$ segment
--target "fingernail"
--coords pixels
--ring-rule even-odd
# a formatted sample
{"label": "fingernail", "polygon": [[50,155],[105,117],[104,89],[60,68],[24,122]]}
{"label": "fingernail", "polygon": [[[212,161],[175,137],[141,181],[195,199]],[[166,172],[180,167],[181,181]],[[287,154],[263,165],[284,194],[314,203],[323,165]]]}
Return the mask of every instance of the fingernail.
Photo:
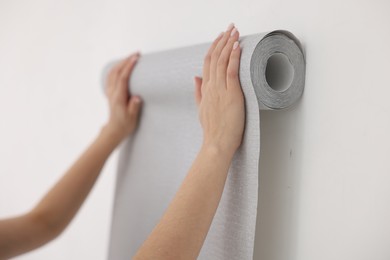
{"label": "fingernail", "polygon": [[239,42],[237,41],[235,42],[234,42],[233,46],[233,50],[234,50],[239,46]]}
{"label": "fingernail", "polygon": [[232,28],[233,30],[234,24],[235,23],[232,23],[228,26],[227,31],[230,31]]}
{"label": "fingernail", "polygon": [[234,36],[237,32],[237,30],[235,27],[231,32],[230,36]]}
{"label": "fingernail", "polygon": [[221,38],[224,34],[224,32],[222,32],[218,35],[217,39]]}

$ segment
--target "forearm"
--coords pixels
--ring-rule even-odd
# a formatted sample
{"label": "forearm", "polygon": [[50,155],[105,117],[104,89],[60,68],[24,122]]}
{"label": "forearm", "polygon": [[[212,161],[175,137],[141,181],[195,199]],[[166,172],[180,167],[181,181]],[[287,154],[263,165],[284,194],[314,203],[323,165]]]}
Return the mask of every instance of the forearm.
{"label": "forearm", "polygon": [[120,142],[121,138],[118,138],[105,127],[101,131],[98,136],[81,156],[58,182],[45,196],[33,210],[32,213],[36,218],[41,220],[47,226],[48,230],[52,231],[57,235],[67,226],[79,209],[95,183],[104,164],[111,153]]}
{"label": "forearm", "polygon": [[0,259],[6,259],[32,250],[52,240],[62,232],[72,219],[84,201],[94,184],[107,158],[119,143],[121,139],[104,127],[98,136],[82,155],[50,191],[45,196],[31,212],[21,216],[0,221]]}
{"label": "forearm", "polygon": [[192,166],[189,172],[161,220],[135,256],[135,259],[196,259],[199,253],[207,234],[219,203],[222,194],[233,153],[229,152],[210,146],[203,146]]}

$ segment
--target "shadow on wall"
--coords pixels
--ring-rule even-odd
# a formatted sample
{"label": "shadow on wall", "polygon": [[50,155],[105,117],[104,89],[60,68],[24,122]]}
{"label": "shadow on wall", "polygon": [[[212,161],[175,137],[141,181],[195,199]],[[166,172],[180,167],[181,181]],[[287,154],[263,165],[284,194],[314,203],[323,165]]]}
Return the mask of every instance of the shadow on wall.
{"label": "shadow on wall", "polygon": [[300,102],[290,109],[281,111],[261,111],[261,152],[260,159],[258,212],[257,217],[254,256],[254,260],[291,260],[296,259],[297,238],[298,225],[299,195],[301,175],[302,159],[303,154],[302,147],[303,138],[302,125],[302,102]]}

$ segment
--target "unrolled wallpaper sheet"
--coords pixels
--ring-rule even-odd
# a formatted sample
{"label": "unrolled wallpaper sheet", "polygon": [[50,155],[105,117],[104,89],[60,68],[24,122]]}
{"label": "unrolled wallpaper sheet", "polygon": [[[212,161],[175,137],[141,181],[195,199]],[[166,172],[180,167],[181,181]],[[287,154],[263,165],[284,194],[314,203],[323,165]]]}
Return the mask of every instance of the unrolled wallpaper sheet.
{"label": "unrolled wallpaper sheet", "polygon": [[[198,118],[197,109],[194,99],[194,84],[193,77],[197,75],[201,76],[204,57],[211,43],[192,46],[142,55],[130,79],[131,92],[141,96],[144,102],[138,130],[121,145],[120,152],[108,258],[112,260],[131,259],[162,216],[187,173],[202,143],[202,132]],[[292,105],[303,93],[305,66],[303,53],[298,41],[291,33],[284,31],[273,32],[240,37],[240,45],[242,49],[239,74],[245,98],[246,118],[245,131],[242,144],[236,153],[230,168],[221,201],[198,259],[237,259],[241,260],[253,258],[256,217],[257,213],[260,142],[260,109],[281,109]],[[273,89],[266,83],[272,80],[276,81],[285,75],[274,73],[286,71],[280,63],[268,64],[271,57],[283,53],[293,68],[286,86]]]}

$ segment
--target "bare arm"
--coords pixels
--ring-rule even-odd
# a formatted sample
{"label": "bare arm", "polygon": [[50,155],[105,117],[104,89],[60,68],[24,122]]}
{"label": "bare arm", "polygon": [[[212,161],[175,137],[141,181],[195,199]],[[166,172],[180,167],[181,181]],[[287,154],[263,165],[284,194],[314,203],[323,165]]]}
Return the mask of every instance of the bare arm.
{"label": "bare arm", "polygon": [[240,50],[238,43],[234,44],[238,39],[238,32],[230,26],[224,34],[216,39],[210,48],[205,60],[203,71],[203,80],[196,77],[196,88],[195,95],[199,110],[200,121],[203,129],[203,145],[186,177],[162,218],[137,253],[134,259],[138,260],[155,259],[196,259],[206,237],[222,195],[229,167],[234,154],[241,142],[243,132],[245,116],[244,107],[244,100],[238,77]]}
{"label": "bare arm", "polygon": [[110,72],[106,88],[106,92],[110,106],[110,118],[108,122],[102,129],[98,136],[81,156],[57,183],[44,197],[33,210],[19,217],[2,220],[0,220],[0,259],[6,259],[32,250],[48,242],[56,237],[63,231],[73,218],[79,209],[95,183],[104,164],[108,157],[121,141],[135,130],[141,104],[140,98],[135,96],[129,97],[127,84],[129,77],[138,57],[137,55],[133,55],[123,61]]}

